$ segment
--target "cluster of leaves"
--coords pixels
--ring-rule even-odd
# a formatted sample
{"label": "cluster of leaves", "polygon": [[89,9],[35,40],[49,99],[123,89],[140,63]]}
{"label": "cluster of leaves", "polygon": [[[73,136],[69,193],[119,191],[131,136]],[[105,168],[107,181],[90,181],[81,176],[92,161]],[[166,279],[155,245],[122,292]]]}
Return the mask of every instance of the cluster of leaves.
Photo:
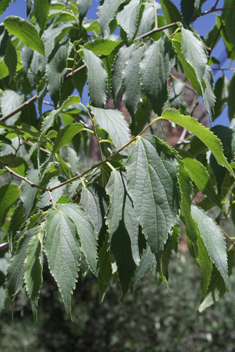
{"label": "cluster of leaves", "polygon": [[[194,92],[202,97],[208,113],[214,120],[228,103],[231,123],[235,115],[233,77],[228,85],[225,78],[213,87],[213,74],[209,64],[209,55],[219,37],[223,37],[229,57],[233,60],[235,42],[232,32],[233,1],[225,0],[224,9],[216,25],[209,33],[204,42],[189,24],[202,15],[201,6],[205,1],[181,0],[181,13],[170,0],[162,0],[160,5],[154,1],[128,0],[105,0],[100,3],[97,20],[89,21],[85,17],[92,0],[63,1],[35,0],[27,2],[27,20],[13,16],[6,17],[0,28],[1,59],[0,64],[1,112],[0,161],[3,184],[0,189],[1,209],[0,221],[2,242],[7,240],[11,257],[7,265],[8,254],[2,255],[1,294],[0,304],[8,297],[14,297],[25,286],[36,322],[38,299],[42,282],[43,259],[46,254],[50,272],[57,284],[67,313],[71,318],[71,296],[79,276],[84,277],[89,270],[97,277],[101,302],[110,283],[118,280],[122,293],[121,301],[140,278],[155,267],[159,282],[168,282],[168,266],[173,249],[177,253],[180,221],[184,223],[190,252],[201,268],[201,295],[200,310],[205,309],[229,290],[229,277],[234,262],[232,246],[227,252],[225,236],[218,224],[222,217],[234,216],[233,129],[221,126],[208,130],[191,116],[183,100],[183,89],[188,79]],[[155,136],[144,134],[154,122],[163,118],[181,126],[192,134],[189,143],[180,143],[178,148],[171,148]],[[129,124],[120,111],[104,109],[108,89],[115,105],[119,90],[132,119]],[[85,169],[83,159],[89,155],[88,145],[91,136],[96,141],[100,161]],[[86,108],[79,100],[87,81],[90,103]],[[43,111],[43,104],[48,92],[54,106],[52,110]],[[205,213],[215,206],[219,208],[217,223]],[[171,73],[173,67],[185,74],[185,81],[177,80]],[[191,203],[199,191],[206,196],[196,207]],[[1,14],[11,1],[5,0],[0,5]],[[170,88],[168,82],[171,74],[173,82]],[[152,110],[156,114],[154,119],[150,120]],[[156,14],[161,7],[163,15]]]}

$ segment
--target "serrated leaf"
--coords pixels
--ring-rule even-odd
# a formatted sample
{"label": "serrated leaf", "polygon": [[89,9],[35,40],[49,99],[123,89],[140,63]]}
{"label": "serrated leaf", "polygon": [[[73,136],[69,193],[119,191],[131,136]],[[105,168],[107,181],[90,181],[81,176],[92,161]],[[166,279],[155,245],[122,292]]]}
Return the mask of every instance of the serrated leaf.
{"label": "serrated leaf", "polygon": [[0,227],[4,224],[7,213],[10,208],[14,203],[18,197],[19,195],[19,188],[17,185],[13,184],[7,184],[1,187],[0,188],[0,205],[1,209],[0,216]]}
{"label": "serrated leaf", "polygon": [[214,93],[215,93],[216,100],[214,108],[212,112],[212,120],[214,121],[223,111],[227,102],[228,98],[228,87],[229,83],[226,76],[224,75],[221,77],[216,81]]}
{"label": "serrated leaf", "polygon": [[112,92],[114,97],[116,98],[116,96],[121,88],[122,78],[122,74],[124,67],[126,63],[133,51],[136,47],[135,45],[131,45],[130,47],[126,47],[125,44],[119,51],[114,62],[112,70],[113,70],[112,81]]}
{"label": "serrated leaf", "polygon": [[4,14],[3,13],[7,8],[10,4],[11,2],[11,0],[1,0],[0,3],[0,15]]}
{"label": "serrated leaf", "polygon": [[9,32],[14,35],[19,39],[27,46],[33,50],[35,50],[44,56],[45,55],[44,46],[43,40],[41,39],[35,26],[34,26],[29,22],[28,21],[16,16],[9,16],[4,19],[4,24]]}
{"label": "serrated leaf", "polygon": [[[235,46],[235,13],[232,9],[231,11],[226,11],[226,15],[225,26],[226,32],[231,43]],[[234,6],[234,2],[232,2],[233,4]]]}
{"label": "serrated leaf", "polygon": [[132,283],[133,285],[138,281],[151,270],[156,266],[156,258],[154,254],[152,252],[149,245],[147,248],[143,250],[143,253],[139,265],[136,269],[134,279],[133,277]]}
{"label": "serrated leaf", "polygon": [[233,93],[235,88],[235,74],[231,79],[229,84],[229,88],[228,105],[228,115],[231,122],[235,117],[235,101]]}
{"label": "serrated leaf", "polygon": [[195,0],[181,0],[181,5],[180,3],[181,9],[181,11],[185,24],[188,26],[192,21],[194,13],[194,6]]}
{"label": "serrated leaf", "polygon": [[193,218],[196,220],[200,234],[201,238],[202,238],[209,255],[213,263],[217,269],[220,273],[224,281],[227,290],[229,290],[228,271],[227,257],[226,248],[226,244],[225,239],[223,233],[219,227],[212,218],[208,217],[205,212],[201,209],[193,205],[191,209]]}
{"label": "serrated leaf", "polygon": [[169,101],[172,108],[178,109],[181,103],[183,96],[184,91],[183,91],[185,84],[182,80],[178,79],[174,79],[171,84],[169,91],[168,101]]}
{"label": "serrated leaf", "polygon": [[167,99],[168,78],[170,71],[173,66],[175,62],[175,53],[172,46],[172,42],[171,42],[166,35],[163,39],[161,39],[150,46],[145,52],[142,60],[140,64],[140,68],[141,84],[142,91],[149,99],[151,103],[153,109],[159,116],[161,113],[164,105]]}
{"label": "serrated leaf", "polygon": [[120,41],[115,41],[107,39],[97,38],[97,39],[86,43],[84,46],[84,48],[91,51],[96,55],[103,55],[107,56],[111,54],[116,47],[122,42]]}
{"label": "serrated leaf", "polygon": [[123,99],[128,110],[133,118],[136,111],[138,107],[139,101],[141,97],[140,74],[140,70],[139,66],[143,55],[147,48],[147,44],[136,48],[132,53],[127,61],[122,74],[123,81],[122,85],[123,89]]}
{"label": "serrated leaf", "polygon": [[78,155],[73,148],[68,147],[67,149],[68,153],[68,157],[69,161],[72,171],[73,176],[75,176],[77,173],[78,169],[79,159]]}
{"label": "serrated leaf", "polygon": [[184,166],[190,175],[191,178],[194,182],[201,193],[206,194],[219,208],[223,208],[221,202],[212,185],[210,176],[206,168],[200,162],[195,159],[189,158],[184,158],[183,161]]}
{"label": "serrated leaf", "polygon": [[208,252],[202,239],[201,236],[198,236],[198,242],[197,240],[198,250],[198,254],[197,261],[201,268],[201,303],[205,299],[208,287],[210,282],[212,270],[212,262],[208,254]]}
{"label": "serrated leaf", "polygon": [[11,220],[9,228],[8,236],[10,251],[12,251],[17,231],[21,228],[21,226],[25,221],[25,216],[23,210],[22,204],[23,203],[19,202],[11,218]]}
{"label": "serrated leaf", "polygon": [[[36,197],[38,190],[37,188],[33,187],[25,181],[22,182],[22,183],[20,195],[20,199],[21,199],[25,216],[27,219],[29,217],[30,213],[34,206],[36,201]],[[31,168],[27,173],[27,177],[32,183],[37,184],[39,183],[39,173],[37,169]]]}
{"label": "serrated leaf", "polygon": [[[233,160],[234,156],[235,146],[235,130],[221,125],[218,125],[214,127],[210,130],[221,140],[223,147],[225,156],[227,159],[228,163],[229,163]],[[226,174],[226,168],[219,165],[217,161],[216,160],[214,155],[210,155],[209,163],[216,177],[217,184],[218,188],[218,193],[220,194],[223,181]]]}
{"label": "serrated leaf", "polygon": [[90,104],[95,106],[98,107],[102,108],[106,101],[107,79],[107,73],[103,65],[101,60],[89,50],[83,49],[84,53],[84,57],[83,59],[86,66],[88,70],[88,88],[90,100]]}
{"label": "serrated leaf", "polygon": [[21,238],[19,243],[17,252],[12,259],[11,259],[7,270],[6,285],[7,290],[10,296],[14,296],[15,295],[23,288],[24,284],[24,262],[27,256],[27,253],[28,245],[32,237],[38,230],[37,228],[33,228],[25,233],[22,238]]}
{"label": "serrated leaf", "polygon": [[82,193],[81,198],[80,205],[90,216],[92,220],[97,234],[99,239],[102,240],[106,230],[105,221],[105,215],[107,211],[107,205],[108,201],[106,193],[104,188],[97,183],[91,183],[87,185],[87,187],[82,189]]}
{"label": "serrated leaf", "polygon": [[[52,205],[51,204],[50,198],[48,192],[44,192],[41,196],[38,202],[37,206],[37,210],[46,208]],[[64,191],[64,187],[65,186],[61,187],[52,191],[51,194],[52,197],[55,202],[55,203],[59,200],[62,195]],[[47,185],[46,187],[48,188],[57,186],[61,184],[61,182],[58,177],[53,177]]]}
{"label": "serrated leaf", "polygon": [[44,28],[47,22],[47,17],[49,13],[50,4],[50,0],[34,0],[34,15],[38,24],[39,24],[41,30],[43,31]]}
{"label": "serrated leaf", "polygon": [[[161,0],[160,3],[161,3],[161,7],[165,17],[167,24],[170,24],[176,22],[183,22],[183,21],[182,17],[177,7],[169,0]],[[175,28],[173,27],[174,28],[169,28],[169,31],[171,35],[174,32]]]}
{"label": "serrated leaf", "polygon": [[10,39],[8,42],[7,49],[4,60],[6,65],[8,69],[9,75],[9,84],[12,81],[16,72],[17,64],[17,54],[16,50],[14,46],[11,42]]}
{"label": "serrated leaf", "polygon": [[9,35],[6,29],[3,25],[0,25],[0,61],[3,60],[7,49],[8,43]]}
{"label": "serrated leaf", "polygon": [[[137,34],[136,33],[136,37],[142,36],[144,34],[148,32],[152,29],[152,25],[154,21],[155,16],[154,13],[153,8],[150,6],[145,5],[144,11],[142,16],[141,19]],[[155,4],[156,10],[160,8],[160,6],[156,1]]]}
{"label": "serrated leaf", "polygon": [[79,19],[82,23],[82,21],[86,15],[86,14],[88,11],[92,2],[92,0],[77,0],[78,9],[79,13]]}
{"label": "serrated leaf", "polygon": [[65,205],[60,205],[60,209],[75,223],[77,230],[81,243],[81,250],[84,254],[87,263],[91,271],[97,276],[98,271],[97,266],[97,238],[95,230],[93,224],[89,215],[85,212],[83,208],[75,204],[67,204]]}
{"label": "serrated leaf", "polygon": [[[78,90],[80,97],[82,97],[83,89],[87,80],[87,69],[85,69],[81,71],[80,70],[79,74],[73,76],[72,78],[72,82],[75,88]],[[78,66],[79,67],[81,67],[83,64],[81,61]]]}
{"label": "serrated leaf", "polygon": [[57,107],[57,105],[60,99],[60,92],[63,81],[64,74],[65,72],[64,71],[66,67],[68,53],[69,43],[67,39],[66,40],[59,44],[55,47],[54,48],[48,58],[48,62],[46,68],[46,76],[48,83],[48,88],[50,96],[54,103],[55,107]]}
{"label": "serrated leaf", "polygon": [[129,41],[132,39],[136,31],[137,22],[140,9],[141,1],[139,0],[131,0],[123,9],[122,11],[118,13],[116,18],[118,23],[124,30],[127,34],[127,37]]}
{"label": "serrated leaf", "polygon": [[123,114],[121,112],[114,110],[105,109],[101,109],[93,107],[91,107],[91,111],[93,115],[94,114],[97,125],[107,131],[110,137],[114,144],[118,149],[130,141],[130,133],[128,125],[124,118]]}
{"label": "serrated leaf", "polygon": [[206,83],[206,87],[203,92],[203,101],[205,108],[211,117],[212,113],[212,109],[214,106],[216,98],[213,92],[214,88],[214,80],[213,73],[211,69],[207,64],[206,67],[204,77],[204,82]]}
{"label": "serrated leaf", "polygon": [[126,0],[114,0],[116,1],[110,0],[105,0],[102,5],[98,7],[98,12],[97,17],[98,15],[98,20],[100,27],[102,35],[104,36],[105,30],[108,26],[111,21],[114,17],[118,9],[118,7]]}
{"label": "serrated leaf", "polygon": [[27,256],[24,262],[24,268],[25,272],[24,277],[26,288],[31,304],[34,317],[34,322],[36,326],[37,320],[37,308],[39,296],[40,289],[43,281],[42,274],[42,244],[40,238],[40,236],[42,241],[43,236],[42,227],[40,227],[38,231],[30,240],[27,250]]}
{"label": "serrated leaf", "polygon": [[[0,99],[1,107],[1,111],[3,116],[6,115],[15,109],[19,107],[22,103],[24,99],[24,95],[20,95],[14,91],[12,90],[6,89],[2,94]],[[6,124],[9,125],[13,125],[20,115],[20,112],[18,112],[18,113],[14,115],[6,121]]]}
{"label": "serrated leaf", "polygon": [[117,171],[112,172],[108,183],[106,187],[106,190],[110,197],[110,204],[108,212],[106,216],[106,221],[109,229],[110,237],[110,250],[117,264],[121,289],[122,291],[122,300],[127,293],[134,275],[136,264],[138,265],[140,260],[139,256],[138,239],[139,222],[136,217],[132,202],[126,190],[126,182],[122,174]]}
{"label": "serrated leaf", "polygon": [[99,274],[98,278],[99,296],[99,302],[102,303],[107,289],[109,287],[109,283],[111,279],[112,275],[112,271],[111,260],[109,250],[109,237],[106,233],[106,237],[100,250],[98,254],[99,258]]}
{"label": "serrated leaf", "polygon": [[181,30],[182,36],[182,55],[186,61],[187,62],[194,68],[199,82],[202,82],[205,73],[207,61],[207,56],[203,42],[198,39],[190,30],[184,29],[182,26]]}
{"label": "serrated leaf", "polygon": [[162,117],[178,124],[190,131],[202,141],[211,151],[214,155],[218,163],[222,166],[226,167],[228,171],[234,174],[232,169],[224,155],[223,152],[220,141],[210,130],[199,124],[197,120],[189,116],[180,115],[177,110],[167,109],[163,112]]}
{"label": "serrated leaf", "polygon": [[147,239],[153,253],[155,254],[158,261],[160,260],[160,253],[168,237],[168,233],[175,224],[178,218],[180,197],[177,187],[177,162],[174,155],[174,151],[154,136],[147,136],[136,139],[138,140],[131,150],[126,165],[128,177],[128,191],[133,201],[136,213],[141,225],[143,232]]}
{"label": "serrated leaf", "polygon": [[53,209],[49,211],[46,221],[46,238],[44,248],[48,261],[50,271],[56,282],[61,293],[67,314],[71,319],[71,295],[75,287],[78,276],[78,272],[80,260],[80,242],[78,237],[76,225],[64,211],[63,213],[63,207],[55,210]]}

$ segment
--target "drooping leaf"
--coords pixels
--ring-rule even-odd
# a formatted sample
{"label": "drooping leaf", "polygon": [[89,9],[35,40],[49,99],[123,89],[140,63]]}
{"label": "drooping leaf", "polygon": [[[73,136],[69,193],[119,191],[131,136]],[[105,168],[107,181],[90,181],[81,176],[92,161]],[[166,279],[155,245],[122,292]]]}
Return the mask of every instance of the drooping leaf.
{"label": "drooping leaf", "polygon": [[214,108],[212,111],[212,120],[214,121],[223,111],[228,99],[228,84],[229,84],[226,76],[224,75],[221,77],[216,81],[214,93],[215,93],[216,100]]}
{"label": "drooping leaf", "polygon": [[9,245],[10,251],[12,252],[14,245],[15,237],[18,230],[19,232],[19,230],[21,226],[25,221],[25,217],[23,209],[22,204],[23,203],[19,202],[11,218],[8,235]]}
{"label": "drooping leaf", "polygon": [[127,34],[127,37],[129,41],[132,39],[136,31],[137,22],[140,9],[141,1],[139,0],[133,0],[127,4],[123,9],[122,11],[117,14],[117,20],[118,24],[122,27]]}
{"label": "drooping leaf", "polygon": [[[161,7],[165,17],[167,24],[170,24],[176,22],[183,22],[182,16],[176,6],[169,0],[161,0],[160,3],[161,3]],[[175,28],[175,27],[172,28],[169,28],[170,35],[171,34],[174,32]]]}
{"label": "drooping leaf", "polygon": [[124,118],[123,114],[121,112],[113,110],[94,108],[96,107],[91,107],[91,111],[93,115],[94,114],[97,125],[107,131],[110,137],[114,144],[118,149],[120,148],[130,141],[130,133],[128,125]]}
{"label": "drooping leaf", "polygon": [[[225,26],[226,32],[231,43],[235,46],[235,14],[233,10],[229,11],[226,11],[226,17]],[[234,5],[234,2],[232,2],[230,3]]]}
{"label": "drooping leaf", "polygon": [[136,46],[135,45],[131,45],[130,47],[123,46],[119,51],[114,62],[113,66],[112,85],[112,92],[115,99],[118,93],[121,88],[122,78],[122,72],[126,63]]}
{"label": "drooping leaf", "polygon": [[197,261],[201,268],[201,303],[205,299],[208,287],[210,282],[212,270],[212,262],[208,254],[208,252],[201,236],[198,236],[198,242],[197,240],[198,250],[198,254]]}
{"label": "drooping leaf", "polygon": [[24,267],[25,273],[24,277],[27,291],[31,304],[34,317],[34,322],[36,326],[37,320],[37,308],[40,290],[43,281],[42,274],[42,246],[43,230],[41,226],[38,231],[30,240],[27,251],[27,256],[24,262]]}
{"label": "drooping leaf", "polygon": [[179,209],[180,196],[177,189],[177,162],[175,158],[173,150],[171,149],[157,138],[153,136],[146,136],[138,138],[136,143],[131,150],[126,166],[128,177],[128,187],[129,193],[133,201],[135,210],[141,225],[144,234],[148,240],[152,251],[156,256],[158,261],[160,258],[160,253],[168,237],[168,234],[177,221]]}
{"label": "drooping leaf", "polygon": [[50,0],[34,0],[34,15],[38,24],[39,24],[41,30],[43,31],[44,28],[46,24],[50,6]]}
{"label": "drooping leaf", "polygon": [[35,26],[34,26],[29,22],[28,21],[16,16],[9,16],[4,19],[4,24],[9,32],[14,35],[21,40],[27,46],[33,50],[35,50],[44,56],[45,55],[44,46],[43,40],[40,38]]}
{"label": "drooping leaf", "polygon": [[1,0],[0,3],[0,15],[4,14],[3,13],[7,8],[10,4],[11,2],[11,0]]}
{"label": "drooping leaf", "polygon": [[7,213],[10,208],[14,203],[18,197],[19,195],[19,188],[17,185],[13,184],[7,184],[1,187],[0,188],[0,197],[1,203],[0,222],[0,227],[4,224]]}
{"label": "drooping leaf", "polygon": [[126,0],[114,0],[116,1],[110,0],[105,0],[102,5],[98,7],[98,12],[97,17],[98,15],[98,20],[101,30],[102,35],[104,36],[105,30],[106,29],[107,29],[109,24],[114,17],[118,9],[118,7]]}
{"label": "drooping leaf", "polygon": [[96,55],[103,55],[107,56],[111,54],[116,47],[122,42],[118,41],[115,41],[107,39],[97,38],[97,39],[86,43],[84,46],[84,48],[91,51]]}
{"label": "drooping leaf", "polygon": [[226,167],[229,172],[234,173],[231,167],[228,163],[223,153],[220,140],[208,129],[203,126],[195,119],[189,116],[180,115],[177,110],[170,109],[166,109],[162,114],[162,118],[165,118],[180,125],[190,131],[202,141],[211,151],[220,165]]}
{"label": "drooping leaf", "polygon": [[[19,94],[12,90],[6,89],[2,94],[0,100],[2,114],[3,116],[6,115],[11,112],[15,109],[19,107],[22,103],[24,99],[24,96]],[[6,121],[6,124],[9,125],[13,125],[20,115],[20,112],[18,112],[18,113],[14,115]]]}
{"label": "drooping leaf", "polygon": [[179,109],[183,96],[183,91],[185,84],[182,80],[178,79],[174,79],[171,84],[169,91],[168,101],[170,102],[171,107],[176,108],[174,109]]}
{"label": "drooping leaf", "polygon": [[181,9],[181,11],[184,21],[186,23],[187,27],[191,22],[193,18],[194,12],[194,6],[195,0],[181,0],[181,5],[180,3]]}
{"label": "drooping leaf", "polygon": [[54,48],[48,58],[48,62],[46,68],[46,76],[48,83],[48,88],[50,96],[54,103],[55,107],[57,107],[57,105],[60,99],[60,90],[63,82],[64,72],[66,65],[67,60],[69,43],[67,39]]}
{"label": "drooping leaf", "polygon": [[98,278],[99,296],[99,301],[101,304],[103,300],[107,289],[109,287],[109,283],[112,276],[112,272],[111,261],[109,250],[109,237],[106,233],[106,237],[98,254],[99,258],[99,274]]}
{"label": "drooping leaf", "polygon": [[103,66],[102,62],[92,51],[85,49],[83,49],[84,53],[84,62],[88,70],[88,88],[90,100],[91,105],[102,108],[106,101],[107,78],[107,73],[104,67]]}
{"label": "drooping leaf", "polygon": [[138,106],[141,95],[140,74],[140,70],[139,66],[141,61],[142,56],[147,48],[147,44],[136,48],[132,53],[127,61],[122,74],[123,81],[122,85],[123,89],[123,99],[128,110],[133,118]]}
{"label": "drooping leaf", "polygon": [[79,20],[82,22],[88,11],[92,2],[92,0],[77,0],[78,9],[79,13]]}
{"label": "drooping leaf", "polygon": [[206,194],[218,207],[222,208],[222,206],[219,198],[215,191],[211,182],[210,176],[208,172],[204,166],[200,162],[195,159],[191,158],[185,158],[184,160],[183,158],[183,163],[191,178],[194,182],[201,193]]}
{"label": "drooping leaf", "polygon": [[17,64],[17,54],[16,50],[14,46],[11,42],[10,39],[8,42],[7,49],[4,60],[6,65],[8,69],[9,75],[9,84],[12,81],[16,72]]}
{"label": "drooping leaf", "polygon": [[[25,181],[22,182],[22,183],[20,195],[20,199],[21,199],[25,216],[27,219],[29,217],[30,213],[34,206],[36,201],[36,197],[38,189],[34,187],[33,187]],[[39,183],[39,174],[38,170],[33,168],[30,168],[26,175],[27,177],[32,183],[37,184]]]}
{"label": "drooping leaf", "polygon": [[[153,22],[155,17],[153,9],[151,6],[145,5],[144,11],[142,16],[141,19],[137,34],[136,33],[136,37],[138,37],[150,31],[152,27]],[[155,4],[156,9],[157,11],[160,7],[160,3],[159,5],[156,1]]]}
{"label": "drooping leaf", "polygon": [[138,235],[139,223],[136,217],[132,202],[127,193],[126,186],[126,182],[122,174],[117,171],[112,172],[108,183],[106,187],[106,190],[110,197],[110,204],[106,219],[110,235],[110,250],[117,264],[119,275],[120,284],[122,292],[122,300],[127,293],[133,278],[136,264],[138,265],[140,260],[139,256],[138,241]]}
{"label": "drooping leaf", "polygon": [[212,218],[208,217],[204,211],[196,206],[192,206],[191,210],[193,218],[196,220],[200,234],[201,238],[202,238],[209,255],[213,263],[221,275],[224,281],[227,290],[229,290],[228,273],[228,268],[226,248],[226,244],[225,239],[223,233],[219,227]]}
{"label": "drooping leaf", "polygon": [[235,74],[231,79],[229,84],[229,88],[228,105],[228,114],[230,121],[234,121],[235,117],[235,101],[233,93],[235,88]]}
{"label": "drooping leaf", "polygon": [[0,61],[3,60],[4,56],[6,52],[8,43],[9,35],[6,29],[3,25],[0,25]]}
{"label": "drooping leaf", "polygon": [[[235,146],[235,130],[221,125],[217,125],[211,129],[214,134],[221,140],[223,147],[225,156],[227,159],[228,163],[229,163],[233,160],[234,156]],[[210,165],[215,174],[218,188],[218,193],[220,194],[223,181],[226,174],[226,169],[227,168],[220,166],[216,160],[214,155],[210,155],[210,160],[209,158]]]}
{"label": "drooping leaf", "polygon": [[33,236],[38,230],[37,228],[33,228],[25,233],[22,238],[21,238],[19,243],[17,252],[14,256],[10,261],[9,266],[7,270],[6,285],[7,290],[10,296],[14,296],[15,295],[23,288],[24,284],[24,262],[27,256],[27,252],[28,246],[30,241]]}
{"label": "drooping leaf", "polygon": [[81,250],[85,257],[87,263],[91,271],[97,276],[98,271],[97,266],[97,236],[95,231],[94,226],[89,215],[85,212],[83,208],[75,204],[60,205],[60,209],[75,223],[77,230],[81,243]]}
{"label": "drooping leaf", "polygon": [[214,93],[213,94],[214,86],[214,81],[213,74],[211,69],[207,64],[206,67],[204,77],[204,82],[206,83],[206,87],[203,92],[203,101],[206,111],[210,114],[208,115],[212,116],[212,112],[215,102],[216,99]]}
{"label": "drooping leaf", "polygon": [[153,109],[160,116],[163,107],[167,99],[167,85],[169,73],[175,62],[175,53],[172,47],[171,41],[166,36],[161,39],[153,44],[145,51],[144,56],[140,64],[140,71],[142,92],[149,98]]}
{"label": "drooping leaf", "polygon": [[63,207],[58,209],[53,209],[49,211],[46,221],[46,238],[44,248],[48,261],[50,271],[56,282],[61,293],[67,314],[71,319],[71,295],[75,287],[78,276],[78,272],[80,260],[80,242],[78,237],[76,225],[63,210]]}
{"label": "drooping leaf", "polygon": [[152,252],[149,245],[147,248],[143,250],[143,253],[139,265],[136,269],[134,277],[132,281],[133,286],[137,281],[138,281],[151,270],[156,266],[156,258],[154,254]]}

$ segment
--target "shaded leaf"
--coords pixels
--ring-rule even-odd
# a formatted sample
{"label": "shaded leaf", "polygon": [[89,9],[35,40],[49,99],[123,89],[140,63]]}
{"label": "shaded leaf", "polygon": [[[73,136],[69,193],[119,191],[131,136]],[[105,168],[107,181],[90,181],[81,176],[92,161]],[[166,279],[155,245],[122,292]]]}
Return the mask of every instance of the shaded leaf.
{"label": "shaded leaf", "polygon": [[[38,190],[38,189],[33,187],[25,181],[23,181],[21,187],[20,198],[22,202],[23,208],[25,215],[26,218],[28,218],[34,206],[36,201],[36,197]],[[26,175],[27,177],[32,183],[37,184],[39,183],[39,173],[37,169],[31,168],[30,168]]]}
{"label": "shaded leaf", "polygon": [[[161,3],[161,7],[165,17],[167,24],[170,24],[176,22],[183,22],[183,21],[182,17],[177,7],[169,0],[161,0],[160,3]],[[175,27],[172,28],[169,28],[170,35],[171,34],[174,32],[175,28]]]}
{"label": "shaded leaf", "polygon": [[203,241],[203,240],[199,234],[197,243],[198,247],[198,254],[197,261],[201,268],[201,303],[205,299],[208,287],[210,282],[212,270],[212,262],[208,254],[208,252]]}
{"label": "shaded leaf", "polygon": [[[3,116],[6,115],[12,111],[17,108],[22,104],[24,99],[24,95],[20,95],[14,91],[12,90],[6,89],[2,94],[0,99],[1,107],[1,111]],[[9,125],[13,125],[20,115],[21,112],[18,112],[18,113],[14,115],[6,121],[6,124]]]}
{"label": "shaded leaf", "polygon": [[98,254],[99,258],[99,273],[98,277],[99,297],[99,302],[102,303],[107,289],[112,276],[112,272],[111,261],[109,250],[109,238],[108,234],[106,234],[106,238]]}
{"label": "shaded leaf", "polygon": [[188,26],[191,22],[193,18],[194,12],[194,6],[195,0],[181,0],[181,5],[180,3],[181,9],[181,11],[185,24]]}
{"label": "shaded leaf", "polygon": [[114,0],[116,1],[110,0],[105,0],[102,5],[98,7],[98,12],[97,17],[98,15],[98,20],[102,34],[104,37],[105,29],[107,29],[109,24],[114,17],[118,9],[118,7],[126,0]]}
{"label": "shaded leaf", "polygon": [[6,65],[8,69],[9,75],[9,83],[12,81],[16,72],[17,64],[17,54],[16,50],[14,46],[11,42],[10,39],[8,42],[7,49],[4,60]]}
{"label": "shaded leaf", "polygon": [[19,39],[27,46],[33,50],[35,50],[44,56],[45,54],[44,49],[44,45],[43,41],[40,37],[36,29],[36,27],[26,20],[16,16],[9,16],[4,19],[4,24],[9,32],[14,35]]}
{"label": "shaded leaf", "polygon": [[1,0],[0,3],[0,15],[4,14],[3,13],[7,8],[10,4],[11,2],[11,0]]}
{"label": "shaded leaf", "polygon": [[231,79],[229,84],[229,88],[228,105],[228,115],[231,122],[235,117],[235,101],[233,91],[234,93],[235,87],[235,74]]}
{"label": "shaded leaf", "polygon": [[[9,35],[6,29],[3,25],[0,25],[0,61],[3,60],[7,49],[8,43]],[[0,5],[1,7],[1,2]]]}
{"label": "shaded leaf", "polygon": [[140,9],[141,1],[139,0],[131,0],[123,9],[123,10],[118,13],[116,18],[118,23],[124,30],[127,34],[127,37],[129,41],[132,39],[136,31],[137,22]]}
{"label": "shaded leaf", "polygon": [[206,67],[204,77],[204,82],[206,83],[206,87],[203,92],[203,101],[205,108],[211,117],[212,113],[212,109],[215,103],[216,98],[213,92],[214,88],[214,79],[213,74],[211,69],[207,64]]}
{"label": "shaded leaf", "polygon": [[223,111],[228,99],[228,87],[229,83],[226,76],[224,75],[221,77],[216,81],[214,93],[215,93],[216,100],[214,108],[212,112],[212,120],[214,121]]}
{"label": "shaded leaf", "polygon": [[17,199],[19,195],[19,188],[17,185],[13,184],[7,184],[1,187],[0,188],[0,197],[1,203],[0,222],[0,227],[4,224],[7,213],[11,207]]}
{"label": "shaded leaf", "polygon": [[120,41],[114,41],[107,39],[97,38],[97,39],[86,43],[84,46],[84,48],[91,51],[96,55],[103,55],[107,56],[111,54],[116,47],[122,42]]}
{"label": "shaded leaf", "polygon": [[38,24],[39,24],[41,30],[43,31],[44,28],[47,22],[47,17],[49,12],[50,4],[50,0],[34,0],[34,15]]}

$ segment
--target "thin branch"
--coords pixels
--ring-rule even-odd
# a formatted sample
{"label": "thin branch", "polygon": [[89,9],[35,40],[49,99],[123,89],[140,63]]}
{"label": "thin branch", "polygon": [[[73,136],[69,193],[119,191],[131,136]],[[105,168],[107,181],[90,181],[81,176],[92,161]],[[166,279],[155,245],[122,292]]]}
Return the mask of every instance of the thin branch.
{"label": "thin branch", "polygon": [[56,207],[55,201],[53,200],[52,196],[51,191],[48,190],[49,198],[50,198],[50,202],[52,202],[53,207],[51,208],[55,209]]}
{"label": "thin branch", "polygon": [[217,11],[215,12],[222,11],[226,11],[235,9],[235,6],[230,6],[232,7],[220,8],[216,8],[212,7],[211,9],[204,12],[199,15],[195,18],[192,20],[194,21],[200,17],[201,17],[208,14]]}
{"label": "thin branch", "polygon": [[158,27],[158,22],[156,8],[155,4],[155,0],[153,0],[153,5],[155,20],[155,27],[153,28],[157,29]]}
{"label": "thin branch", "polygon": [[172,27],[177,26],[177,22],[176,22],[169,24],[165,26],[159,28],[155,28],[152,30],[140,36],[135,38],[134,40],[137,41],[138,39],[142,39],[147,37],[151,35],[164,30]]}
{"label": "thin branch", "polygon": [[3,250],[4,251],[9,248],[9,243],[5,242],[1,243],[0,244],[0,254]]}
{"label": "thin branch", "polygon": [[235,244],[233,241],[225,231],[219,226],[221,230],[224,234],[231,242],[234,246]]}
{"label": "thin branch", "polygon": [[5,164],[4,168],[8,171],[11,172],[9,173],[24,181],[28,183],[28,185],[29,183],[31,187],[33,187],[46,191],[50,190],[46,188],[44,188],[33,183],[27,178],[22,176],[18,174],[12,170],[7,166]]}

